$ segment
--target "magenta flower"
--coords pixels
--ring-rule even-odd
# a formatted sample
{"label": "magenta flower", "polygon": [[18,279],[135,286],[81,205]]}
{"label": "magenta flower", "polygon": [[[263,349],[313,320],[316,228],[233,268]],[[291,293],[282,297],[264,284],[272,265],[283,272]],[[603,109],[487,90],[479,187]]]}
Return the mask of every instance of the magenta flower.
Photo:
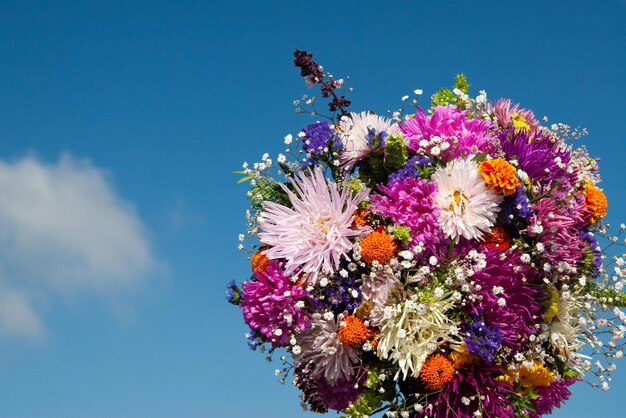
{"label": "magenta flower", "polygon": [[[431,116],[427,116],[422,109],[418,109],[414,117],[400,124],[399,127],[409,142],[408,149],[414,152],[423,150],[433,155],[439,156],[444,161],[481,152],[493,153],[497,148],[497,141],[490,132],[492,125],[489,121],[478,119],[467,119],[467,111],[461,111],[452,106],[437,106]],[[439,145],[432,144],[428,145],[419,144],[423,140],[430,141],[435,135],[443,140]],[[435,145],[439,148],[438,152],[432,152]]]}
{"label": "magenta flower", "polygon": [[508,128],[512,127],[511,115],[518,115],[522,117],[529,126],[531,131],[535,130],[540,126],[540,122],[535,119],[534,114],[531,110],[520,108],[519,104],[513,104],[510,99],[498,99],[493,105],[489,104],[488,107],[488,112],[493,113],[496,117],[499,126],[503,128]]}
{"label": "magenta flower", "polygon": [[297,302],[306,300],[308,294],[304,289],[293,282],[290,277],[285,274],[282,268],[282,263],[271,261],[266,271],[259,271],[255,273],[257,281],[249,281],[242,284],[243,291],[240,306],[243,312],[244,320],[251,328],[265,336],[270,343],[275,347],[288,345],[292,333],[297,330],[301,331],[307,328],[310,322],[310,318],[304,307],[304,303]]}
{"label": "magenta flower", "polygon": [[438,217],[440,211],[433,200],[437,190],[435,183],[411,177],[390,181],[387,186],[379,185],[378,188],[381,194],[372,194],[371,201],[374,205],[373,211],[389,217],[394,223],[408,227],[411,231],[412,244],[416,245],[421,242],[433,253],[437,244],[444,240],[443,232],[439,226]]}

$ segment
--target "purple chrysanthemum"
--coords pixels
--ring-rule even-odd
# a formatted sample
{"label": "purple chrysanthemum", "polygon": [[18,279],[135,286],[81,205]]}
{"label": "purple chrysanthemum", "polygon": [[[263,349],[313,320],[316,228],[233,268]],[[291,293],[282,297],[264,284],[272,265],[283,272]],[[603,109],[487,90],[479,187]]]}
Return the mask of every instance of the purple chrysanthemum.
{"label": "purple chrysanthemum", "polygon": [[[432,154],[432,144],[425,147],[419,144],[421,140],[429,140],[434,136],[440,137],[443,142],[438,146],[441,150],[439,157],[445,161],[463,156],[485,152],[492,153],[497,147],[497,142],[489,132],[492,127],[491,122],[480,119],[467,119],[467,111],[461,111],[452,106],[437,106],[429,117],[422,109],[418,109],[414,117],[398,125],[409,142],[408,149],[414,152],[424,150]],[[448,148],[444,150],[440,145],[444,143],[448,144]],[[455,142],[452,137],[456,138]]]}
{"label": "purple chrysanthemum", "polygon": [[568,379],[563,379],[553,380],[548,387],[541,387],[537,389],[538,397],[531,400],[532,403],[535,409],[535,413],[530,412],[529,417],[532,418],[541,418],[542,415],[551,413],[553,409],[561,406],[561,403],[567,400],[571,394],[571,392],[568,387],[577,381],[577,379],[572,378]]}
{"label": "purple chrysanthemum", "polygon": [[284,273],[281,263],[271,261],[265,271],[257,271],[255,275],[258,281],[250,281],[242,283],[242,300],[240,304],[246,324],[252,329],[265,336],[274,347],[288,345],[292,331],[306,329],[310,321],[307,311],[298,307],[297,302],[307,298],[308,294],[303,288],[292,282],[291,278]]}
{"label": "purple chrysanthemum", "polygon": [[329,408],[340,411],[346,408],[359,397],[364,388],[364,384],[367,376],[367,366],[362,368],[353,376],[349,378],[343,378],[331,385],[323,378],[319,379],[317,388],[319,393],[325,401]]}
{"label": "purple chrysanthemum", "polygon": [[511,392],[511,385],[495,380],[500,373],[499,367],[491,366],[486,366],[479,369],[461,369],[456,372],[452,380],[444,387],[442,391],[428,398],[428,403],[432,404],[432,408],[424,408],[422,412],[415,414],[415,418],[435,417],[440,418],[476,418],[475,412],[480,411],[482,417],[515,418],[514,406],[506,395]]}
{"label": "purple chrysanthemum", "polygon": [[500,144],[508,161],[516,159],[519,167],[527,173],[532,180],[547,183],[557,180],[567,187],[577,176],[573,173],[568,173],[566,167],[570,162],[571,154],[564,144],[547,131],[504,130],[499,133]]}
{"label": "purple chrysanthemum", "polygon": [[389,175],[388,180],[391,181],[399,179],[403,179],[409,177],[420,178],[419,168],[423,168],[431,164],[433,160],[428,157],[420,155],[416,155],[409,159],[405,166],[399,170]]}
{"label": "purple chrysanthemum", "polygon": [[371,196],[371,201],[374,205],[373,211],[386,216],[396,223],[408,227],[411,231],[412,243],[416,245],[422,242],[432,253],[437,244],[444,240],[443,233],[438,222],[439,210],[433,200],[436,190],[436,184],[422,179],[408,178],[394,180],[385,185],[379,185],[378,189],[383,194],[375,194]]}
{"label": "purple chrysanthemum", "polygon": [[503,252],[496,250],[488,250],[485,254],[486,266],[474,274],[470,279],[480,286],[480,290],[474,292],[473,297],[468,299],[467,310],[470,315],[483,317],[485,324],[490,327],[497,327],[503,335],[502,345],[518,351],[525,346],[529,336],[537,332],[536,324],[541,323],[541,306],[539,302],[546,295],[539,288],[537,270],[520,261],[521,253],[517,250],[510,250]]}

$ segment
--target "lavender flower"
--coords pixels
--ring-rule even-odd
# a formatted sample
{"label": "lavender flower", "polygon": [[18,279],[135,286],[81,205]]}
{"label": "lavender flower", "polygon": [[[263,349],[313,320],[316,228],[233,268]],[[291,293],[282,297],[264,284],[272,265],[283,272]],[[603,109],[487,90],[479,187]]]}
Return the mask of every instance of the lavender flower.
{"label": "lavender flower", "polygon": [[319,122],[316,122],[307,126],[302,130],[305,135],[303,138],[303,149],[313,158],[325,155],[329,148],[337,150],[342,146],[341,142],[336,140],[335,132],[328,121],[323,121]]}
{"label": "lavender flower", "polygon": [[420,155],[416,155],[409,160],[404,167],[397,171],[389,175],[388,181],[401,180],[405,178],[410,177],[419,178],[420,174],[419,169],[422,169],[432,164],[432,159],[428,157]]}

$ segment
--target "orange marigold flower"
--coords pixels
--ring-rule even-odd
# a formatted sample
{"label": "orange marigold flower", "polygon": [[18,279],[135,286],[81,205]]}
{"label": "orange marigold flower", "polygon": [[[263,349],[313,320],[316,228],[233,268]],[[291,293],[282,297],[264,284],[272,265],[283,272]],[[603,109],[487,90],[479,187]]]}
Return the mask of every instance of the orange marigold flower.
{"label": "orange marigold flower", "polygon": [[440,354],[436,354],[428,358],[424,363],[420,372],[420,376],[425,385],[428,390],[432,390],[434,391],[442,389],[445,385],[451,381],[455,373],[455,369],[452,362],[446,357]]}
{"label": "orange marigold flower", "polygon": [[258,251],[252,255],[251,260],[251,266],[253,273],[266,270],[269,264],[269,259],[261,252],[263,251]]}
{"label": "orange marigold flower", "polygon": [[488,160],[481,162],[478,167],[478,170],[488,187],[494,189],[495,193],[506,195],[504,196],[512,195],[521,184],[516,175],[516,169],[504,159],[498,158],[499,159]]}
{"label": "orange marigold flower", "polygon": [[359,346],[369,339],[371,335],[371,333],[361,320],[354,316],[350,315],[343,318],[340,325],[340,329],[338,333],[338,337],[342,344]]}
{"label": "orange marigold flower", "polygon": [[587,182],[584,186],[585,205],[589,212],[589,222],[593,224],[606,215],[608,206],[608,200],[602,190],[595,186],[591,182]]}
{"label": "orange marigold flower", "polygon": [[353,213],[353,221],[356,226],[366,226],[369,219],[369,212],[364,209],[360,208]]}
{"label": "orange marigold flower", "polygon": [[386,264],[394,255],[397,248],[393,237],[385,232],[377,231],[373,231],[364,238],[363,239],[360,244],[361,248],[361,258],[370,265],[375,260],[382,264]]}
{"label": "orange marigold flower", "polygon": [[502,225],[497,224],[493,227],[489,234],[485,235],[485,241],[484,245],[488,248],[492,248],[497,250],[502,251],[506,250],[509,246],[509,242],[510,236],[507,228]]}

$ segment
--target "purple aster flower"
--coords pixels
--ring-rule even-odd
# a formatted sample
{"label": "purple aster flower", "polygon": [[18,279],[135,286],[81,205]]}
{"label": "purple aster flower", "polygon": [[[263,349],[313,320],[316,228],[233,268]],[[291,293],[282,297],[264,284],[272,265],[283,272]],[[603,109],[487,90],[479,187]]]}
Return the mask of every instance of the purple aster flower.
{"label": "purple aster flower", "polygon": [[331,385],[323,378],[318,379],[318,392],[325,401],[329,408],[340,411],[345,409],[352,403],[357,400],[364,388],[364,384],[367,376],[367,366],[359,370],[355,375],[349,378],[343,378]]}
{"label": "purple aster flower", "polygon": [[480,317],[475,316],[472,323],[468,325],[465,331],[466,338],[464,340],[467,351],[481,357],[485,362],[489,364],[493,363],[496,351],[500,348],[503,337],[503,335],[497,326],[487,326],[484,321]]}
{"label": "purple aster flower", "polygon": [[541,323],[541,306],[539,301],[546,296],[540,289],[539,284],[540,280],[536,270],[520,261],[521,253],[517,250],[510,250],[503,252],[496,250],[488,250],[485,254],[486,266],[474,274],[471,279],[482,288],[473,293],[474,297],[468,299],[466,309],[471,316],[482,316],[486,325],[491,328],[497,328],[503,334],[501,344],[519,352],[526,344],[528,337],[538,331],[534,324]]}
{"label": "purple aster flower", "polygon": [[417,155],[408,160],[408,161],[404,167],[394,173],[390,174],[388,178],[389,181],[411,177],[417,178],[420,177],[419,169],[422,169],[432,164],[432,160],[428,157],[420,155]]}
{"label": "purple aster flower", "polygon": [[482,152],[493,153],[497,148],[497,141],[489,131],[494,126],[488,121],[480,119],[467,119],[467,111],[460,111],[454,106],[437,106],[431,116],[427,116],[422,109],[417,109],[416,116],[398,125],[409,142],[408,149],[414,152],[424,150],[431,153],[432,145],[422,147],[419,142],[424,139],[429,141],[434,135],[439,137],[450,146],[441,152],[440,157],[443,161]]}
{"label": "purple aster flower", "polygon": [[424,408],[422,412],[415,414],[414,418],[436,417],[441,418],[476,418],[475,411],[481,411],[482,417],[515,418],[515,408],[511,401],[507,398],[507,394],[512,393],[511,386],[503,382],[494,379],[501,374],[499,368],[495,366],[486,366],[478,369],[461,369],[456,372],[452,380],[441,391],[428,398],[427,402],[432,404],[432,408]]}
{"label": "purple aster flower", "polygon": [[302,131],[306,135],[302,138],[304,151],[313,156],[321,156],[326,154],[328,148],[332,148],[336,144],[342,145],[340,141],[334,141],[335,136],[335,132],[328,121],[319,121],[305,127]]}
{"label": "purple aster flower", "polygon": [[412,243],[416,245],[421,242],[433,253],[437,244],[444,240],[443,232],[439,226],[438,220],[439,210],[433,201],[436,190],[436,184],[422,179],[406,178],[393,180],[386,185],[379,185],[378,189],[383,194],[372,194],[371,201],[374,205],[373,212],[387,216],[395,223],[408,227],[411,231]]}
{"label": "purple aster flower", "polygon": [[246,324],[267,338],[274,347],[289,345],[290,334],[294,331],[306,329],[310,321],[309,315],[304,308],[299,308],[297,302],[307,299],[308,293],[301,287],[291,281],[291,277],[285,275],[281,262],[271,261],[266,270],[254,273],[258,281],[249,281],[242,284],[243,288],[241,306]]}
{"label": "purple aster flower", "polygon": [[328,405],[324,397],[318,392],[318,380],[313,376],[313,372],[315,365],[312,363],[300,363],[295,367],[293,384],[303,393],[299,396],[308,406],[312,412],[325,413],[328,411]]}
{"label": "purple aster flower", "polygon": [[532,418],[541,418],[542,415],[547,414],[551,414],[553,409],[561,406],[561,403],[567,400],[571,394],[571,392],[568,387],[578,380],[574,378],[564,379],[553,380],[548,387],[541,387],[537,389],[538,397],[530,400],[535,408],[535,413],[530,412],[529,417]]}
{"label": "purple aster flower", "polygon": [[499,139],[507,160],[517,159],[518,166],[527,173],[533,181],[547,183],[558,180],[562,184],[567,185],[573,182],[576,177],[576,173],[567,173],[566,168],[571,159],[571,154],[564,144],[547,131],[524,131],[504,130],[499,133]]}

